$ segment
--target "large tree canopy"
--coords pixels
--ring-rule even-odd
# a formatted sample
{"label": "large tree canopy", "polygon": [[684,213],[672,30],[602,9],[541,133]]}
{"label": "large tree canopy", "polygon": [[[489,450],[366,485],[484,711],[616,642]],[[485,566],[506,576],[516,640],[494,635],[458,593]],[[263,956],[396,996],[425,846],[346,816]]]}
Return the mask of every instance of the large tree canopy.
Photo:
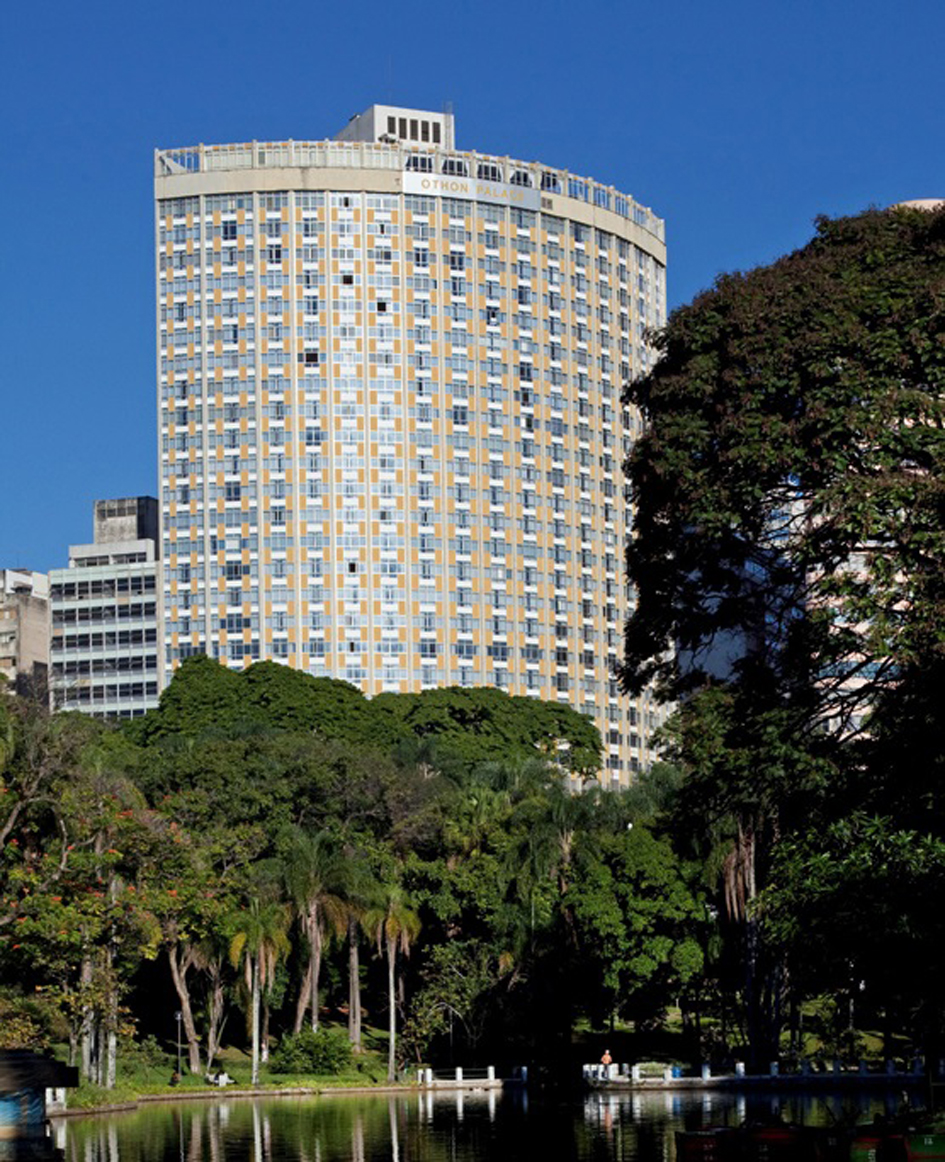
{"label": "large tree canopy", "polygon": [[[634,690],[655,678],[664,695],[681,701],[668,733],[670,755],[685,775],[672,812],[676,843],[691,839],[714,883],[725,933],[723,993],[736,996],[754,1060],[775,1052],[788,1002],[797,1010],[800,987],[833,991],[864,982],[887,1022],[920,1013],[932,1047],[941,1022],[931,1009],[926,980],[913,977],[894,995],[873,962],[865,934],[897,948],[908,931],[938,970],[941,964],[923,912],[941,903],[941,704],[938,683],[945,660],[945,211],[900,207],[833,221],[821,220],[810,244],[764,269],[725,276],[690,305],[676,311],[655,341],[660,357],[649,374],[628,388],[626,400],[640,407],[647,425],[627,465],[635,506],[635,536],[628,549],[628,570],[637,598],[626,632],[623,684]],[[862,908],[871,884],[873,911]]]}
{"label": "large tree canopy", "polygon": [[718,677],[775,688],[782,705],[796,705],[811,723],[828,715],[844,726],[902,666],[940,652],[945,638],[945,212],[897,208],[818,224],[817,235],[806,247],[763,269],[725,276],[690,305],[675,312],[656,342],[661,356],[650,374],[628,388],[627,399],[641,408],[648,428],[629,459],[637,532],[627,554],[638,601],[626,632],[624,683],[635,690],[655,676],[674,697]]}
{"label": "large tree canopy", "polygon": [[577,773],[591,775],[600,768],[601,739],[593,720],[569,706],[525,697],[514,697],[497,688],[437,688],[414,694],[383,694],[368,700],[358,689],[339,679],[317,678],[272,662],[258,662],[237,674],[204,655],[185,660],[162,695],[159,707],[129,725],[128,734],[143,744],[175,739],[242,736],[254,745],[260,732],[292,732],[309,734],[326,743],[368,745],[382,749],[402,745],[407,751],[435,747],[437,762],[464,767],[497,759],[520,761],[540,756],[554,760]]}

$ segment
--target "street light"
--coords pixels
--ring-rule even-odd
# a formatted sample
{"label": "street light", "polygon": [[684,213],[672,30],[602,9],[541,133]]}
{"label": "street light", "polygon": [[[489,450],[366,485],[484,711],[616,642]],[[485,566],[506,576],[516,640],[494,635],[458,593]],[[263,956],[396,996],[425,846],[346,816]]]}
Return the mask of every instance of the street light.
{"label": "street light", "polygon": [[181,1032],[182,1012],[178,1010],[175,1014],[175,1019],[177,1026],[177,1073],[180,1078],[181,1074]]}

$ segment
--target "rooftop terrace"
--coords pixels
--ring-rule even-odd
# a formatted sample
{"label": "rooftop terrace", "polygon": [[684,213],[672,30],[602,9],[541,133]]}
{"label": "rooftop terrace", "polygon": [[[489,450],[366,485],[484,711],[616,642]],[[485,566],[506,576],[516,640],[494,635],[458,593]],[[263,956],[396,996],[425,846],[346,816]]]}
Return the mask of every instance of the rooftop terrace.
{"label": "rooftop terrace", "polygon": [[[531,189],[544,194],[562,196],[612,212],[632,222],[661,241],[665,241],[665,222],[631,197],[595,180],[541,164],[479,153],[383,143],[328,140],[312,142],[291,140],[279,142],[249,142],[240,144],[202,145],[155,151],[155,177],[280,168],[356,169],[430,175],[451,179],[471,178],[481,181]],[[543,209],[553,210],[550,204]]]}

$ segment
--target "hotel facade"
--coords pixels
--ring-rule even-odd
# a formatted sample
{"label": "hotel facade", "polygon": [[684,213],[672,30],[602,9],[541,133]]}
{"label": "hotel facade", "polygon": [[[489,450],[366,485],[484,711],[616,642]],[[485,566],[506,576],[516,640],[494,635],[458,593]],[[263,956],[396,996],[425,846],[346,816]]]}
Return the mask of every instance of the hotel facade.
{"label": "hotel facade", "polygon": [[662,220],[613,188],[550,166],[456,149],[452,115],[374,105],[331,141],[235,144],[162,150],[155,154],[159,427],[164,627],[167,672],[190,654],[207,653],[235,669],[264,658],[351,682],[367,693],[492,684],[515,694],[565,701],[594,718],[604,738],[604,782],[624,784],[651,761],[650,736],[664,715],[654,700],[619,696],[613,674],[629,604],[622,553],[632,522],[621,467],[639,418],[620,404],[621,385],[651,359],[645,333],[665,318],[665,250]]}

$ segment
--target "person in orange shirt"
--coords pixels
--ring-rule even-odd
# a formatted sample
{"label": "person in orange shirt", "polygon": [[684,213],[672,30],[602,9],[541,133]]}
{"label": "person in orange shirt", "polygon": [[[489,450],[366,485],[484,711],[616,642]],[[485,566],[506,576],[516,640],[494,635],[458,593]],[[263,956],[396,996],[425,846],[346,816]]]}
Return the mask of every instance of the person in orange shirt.
{"label": "person in orange shirt", "polygon": [[605,1050],[601,1058],[601,1064],[605,1066],[609,1066],[612,1062],[612,1058],[610,1054],[608,1049]]}

